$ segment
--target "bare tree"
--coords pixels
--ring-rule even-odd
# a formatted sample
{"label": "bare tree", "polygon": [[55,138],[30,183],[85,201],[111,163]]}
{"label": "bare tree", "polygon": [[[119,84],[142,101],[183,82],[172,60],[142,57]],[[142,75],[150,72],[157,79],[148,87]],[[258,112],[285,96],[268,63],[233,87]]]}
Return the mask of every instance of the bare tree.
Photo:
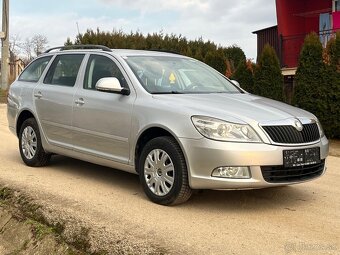
{"label": "bare tree", "polygon": [[12,42],[11,46],[14,53],[14,50],[16,50],[15,54],[18,55],[22,55],[20,56],[24,58],[24,61],[28,63],[29,62],[35,57],[42,53],[46,47],[48,41],[46,36],[39,34],[37,34],[30,38],[26,38],[24,41],[20,41],[19,36],[14,36]]}
{"label": "bare tree", "polygon": [[32,36],[31,42],[33,50],[33,51],[35,54],[37,56],[42,53],[47,45],[48,41],[46,36],[39,34]]}
{"label": "bare tree", "polygon": [[15,34],[10,36],[9,45],[10,54],[17,55],[20,53],[21,43],[21,39],[19,35],[17,34]]}
{"label": "bare tree", "polygon": [[10,52],[9,58],[10,64],[14,64],[17,58],[19,53],[20,53],[20,39],[19,35],[15,34],[16,35],[11,35],[9,41],[9,54]]}
{"label": "bare tree", "polygon": [[27,39],[21,44],[21,48],[26,58],[27,63],[28,62],[32,60],[33,56],[32,57],[33,46],[31,40],[29,38],[25,38]]}

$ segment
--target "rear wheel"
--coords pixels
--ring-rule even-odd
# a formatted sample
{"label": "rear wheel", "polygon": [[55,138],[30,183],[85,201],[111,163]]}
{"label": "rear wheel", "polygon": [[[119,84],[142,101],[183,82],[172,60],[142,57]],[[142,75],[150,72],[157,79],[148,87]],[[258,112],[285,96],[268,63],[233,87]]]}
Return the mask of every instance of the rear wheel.
{"label": "rear wheel", "polygon": [[158,137],[149,141],[145,146],[142,151],[139,162],[139,174],[141,183],[146,194],[150,200],[156,203],[164,205],[171,205],[183,203],[189,199],[192,193],[191,189],[188,182],[188,174],[185,159],[180,147],[172,137]]}
{"label": "rear wheel", "polygon": [[42,146],[41,142],[41,138],[38,125],[34,118],[30,118],[25,120],[22,125],[20,129],[19,136],[19,149],[22,159],[26,165],[34,167],[44,166],[48,163],[51,155],[45,152]]}

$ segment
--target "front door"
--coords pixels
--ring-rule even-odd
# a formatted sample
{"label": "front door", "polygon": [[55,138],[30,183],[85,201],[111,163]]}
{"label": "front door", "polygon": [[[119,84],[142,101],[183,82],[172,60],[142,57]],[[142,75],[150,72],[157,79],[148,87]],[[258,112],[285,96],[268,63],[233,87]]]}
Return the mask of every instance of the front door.
{"label": "front door", "polygon": [[116,77],[120,82],[123,87],[128,86],[124,75],[120,68],[118,63],[114,59],[104,55],[96,54],[91,54],[86,67],[83,86],[79,86],[74,98],[73,125],[74,132],[73,139],[74,149],[78,151],[123,163],[128,163],[129,157],[129,143],[131,119],[131,114],[135,98],[135,94],[132,89],[130,96],[106,92],[96,91],[95,86],[98,80],[105,77]]}
{"label": "front door", "polygon": [[37,113],[43,130],[47,140],[50,144],[67,148],[72,148],[72,118],[73,98],[75,93],[79,70],[85,55],[83,54],[60,54],[55,57],[42,83],[39,84],[34,90],[34,100]]}

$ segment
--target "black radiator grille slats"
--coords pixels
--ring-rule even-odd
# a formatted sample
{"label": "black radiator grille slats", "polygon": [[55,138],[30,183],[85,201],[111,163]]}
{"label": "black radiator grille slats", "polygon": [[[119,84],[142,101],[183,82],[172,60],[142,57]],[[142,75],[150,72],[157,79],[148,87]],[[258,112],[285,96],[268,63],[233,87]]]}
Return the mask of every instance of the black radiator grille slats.
{"label": "black radiator grille slats", "polygon": [[290,125],[272,126],[262,126],[264,130],[265,130],[272,140],[272,141],[276,143],[289,144],[294,144],[307,143],[311,142],[316,141],[320,138],[318,127],[316,123],[312,123],[308,124],[303,124],[303,128],[302,131],[298,131],[296,128]]}
{"label": "black radiator grille slats", "polygon": [[303,181],[315,178],[322,175],[324,169],[325,161],[326,160],[322,160],[321,162],[317,164],[285,168],[287,167],[281,166],[262,166],[261,169],[264,180],[270,183],[279,183],[290,182]]}

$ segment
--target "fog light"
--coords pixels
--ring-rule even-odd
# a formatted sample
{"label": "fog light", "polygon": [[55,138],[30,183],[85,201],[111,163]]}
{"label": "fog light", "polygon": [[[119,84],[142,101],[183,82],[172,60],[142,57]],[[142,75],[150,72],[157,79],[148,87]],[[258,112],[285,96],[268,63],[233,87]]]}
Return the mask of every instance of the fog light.
{"label": "fog light", "polygon": [[211,176],[216,177],[228,178],[243,179],[249,178],[251,177],[250,174],[249,167],[233,167],[235,166],[230,167],[224,166],[226,167],[219,167],[214,169]]}

